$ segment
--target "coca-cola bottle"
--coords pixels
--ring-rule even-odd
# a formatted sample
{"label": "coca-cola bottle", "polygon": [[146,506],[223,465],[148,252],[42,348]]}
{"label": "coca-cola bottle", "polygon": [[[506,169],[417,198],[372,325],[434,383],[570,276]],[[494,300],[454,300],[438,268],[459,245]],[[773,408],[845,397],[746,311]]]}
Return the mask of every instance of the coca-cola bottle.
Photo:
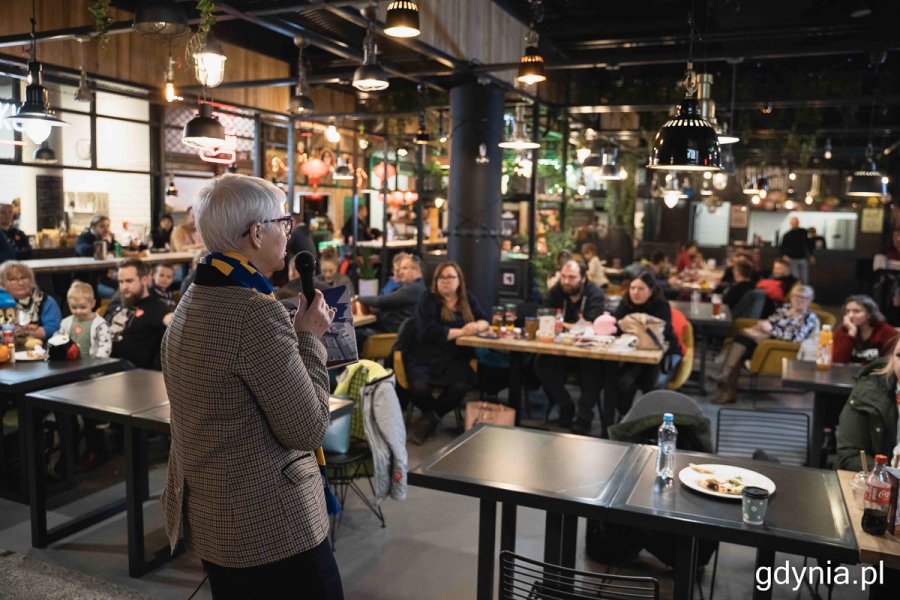
{"label": "coca-cola bottle", "polygon": [[864,532],[874,535],[883,535],[886,531],[888,510],[890,502],[891,486],[884,469],[887,462],[887,456],[879,454],[875,456],[875,465],[868,478],[864,504],[864,510],[861,524]]}
{"label": "coca-cola bottle", "polygon": [[564,318],[562,309],[556,309],[556,314],[555,333],[558,335],[564,331]]}

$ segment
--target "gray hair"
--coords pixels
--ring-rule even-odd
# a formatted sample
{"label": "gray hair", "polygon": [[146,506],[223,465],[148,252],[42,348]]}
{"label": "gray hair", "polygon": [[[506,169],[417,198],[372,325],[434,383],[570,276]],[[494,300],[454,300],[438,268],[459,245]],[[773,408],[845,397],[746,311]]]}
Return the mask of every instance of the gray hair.
{"label": "gray hair", "polygon": [[26,277],[31,280],[32,284],[35,285],[35,278],[33,270],[25,263],[13,260],[9,260],[4,262],[0,268],[0,287],[6,288],[9,279],[16,277]]}
{"label": "gray hair", "polygon": [[789,295],[795,294],[799,294],[813,300],[815,296],[814,290],[812,286],[796,283],[789,291]]}
{"label": "gray hair", "polygon": [[281,216],[286,199],[285,193],[275,185],[263,179],[237,174],[224,174],[214,178],[202,188],[193,204],[196,223],[207,249],[211,252],[239,251],[241,237],[253,223],[258,223]]}

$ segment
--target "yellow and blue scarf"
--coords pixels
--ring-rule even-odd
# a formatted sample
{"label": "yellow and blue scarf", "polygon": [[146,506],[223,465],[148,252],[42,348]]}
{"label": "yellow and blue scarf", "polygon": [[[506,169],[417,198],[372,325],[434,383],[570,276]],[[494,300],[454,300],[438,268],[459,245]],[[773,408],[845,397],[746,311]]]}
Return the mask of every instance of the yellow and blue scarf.
{"label": "yellow and blue scarf", "polygon": [[[223,253],[212,253],[204,258],[205,264],[216,269],[242,287],[254,290],[275,300],[274,288],[267,278],[245,257],[237,252],[230,251]],[[341,513],[341,505],[331,489],[327,477],[324,450],[320,447],[315,452],[316,459],[323,479],[326,504],[328,514],[333,516]]]}

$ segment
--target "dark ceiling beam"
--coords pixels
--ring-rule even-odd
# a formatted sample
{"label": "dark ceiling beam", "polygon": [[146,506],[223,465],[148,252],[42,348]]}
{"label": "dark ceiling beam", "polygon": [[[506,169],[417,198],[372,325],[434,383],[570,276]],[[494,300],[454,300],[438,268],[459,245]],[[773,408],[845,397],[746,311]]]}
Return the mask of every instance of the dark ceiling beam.
{"label": "dark ceiling beam", "polygon": [[[234,89],[258,87],[287,87],[297,85],[297,77],[284,77],[267,79],[224,82],[216,87],[216,89]],[[343,76],[326,75],[319,75],[307,76],[307,82],[311,85],[349,85],[352,79],[352,73],[347,73]],[[196,84],[192,85],[179,86],[179,89],[189,92],[202,92],[202,86]]]}
{"label": "dark ceiling beam", "polygon": [[[878,97],[862,96],[844,98],[773,99],[736,101],[735,110],[761,110],[771,105],[774,110],[802,108],[838,108],[879,105],[890,106],[900,104],[900,95],[887,95]],[[598,114],[621,113],[666,112],[670,110],[674,102],[666,104],[579,105],[567,107],[570,114]],[[718,106],[724,108],[724,102]]]}
{"label": "dark ceiling beam", "polygon": [[[783,139],[788,134],[811,135],[819,137],[827,136],[832,138],[832,141],[850,138],[866,139],[870,137],[878,138],[900,134],[900,124],[896,125],[884,125],[873,128],[861,127],[845,128],[833,127],[829,128],[787,129],[759,128],[750,130],[751,137],[749,141],[741,140],[742,147],[752,144],[753,140],[774,139]],[[648,131],[639,129],[601,129],[593,128],[597,135],[603,138],[630,139],[644,139]],[[747,131],[740,131],[739,134],[744,135]]]}

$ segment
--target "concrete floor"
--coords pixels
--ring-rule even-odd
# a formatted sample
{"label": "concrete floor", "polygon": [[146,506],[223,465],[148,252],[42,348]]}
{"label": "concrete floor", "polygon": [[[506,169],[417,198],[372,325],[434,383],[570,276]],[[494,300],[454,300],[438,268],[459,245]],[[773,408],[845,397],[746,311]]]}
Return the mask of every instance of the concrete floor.
{"label": "concrete floor", "polygon": [[[410,486],[408,500],[399,503],[388,499],[383,506],[387,525],[385,529],[357,498],[350,498],[338,534],[336,552],[347,599],[371,600],[472,599],[475,594],[478,516],[478,502],[473,499]],[[144,596],[168,599],[188,599],[204,576],[198,558],[184,554],[140,579],[128,578],[124,513],[43,550],[30,548],[29,507],[0,499],[0,548],[88,575]],[[721,600],[750,598],[752,591],[755,550],[735,545],[722,545],[714,597]],[[542,558],[544,515],[537,510],[519,509],[517,552],[536,558]],[[124,483],[116,483],[79,501],[56,508],[50,515],[50,526],[67,516],[124,496]],[[665,598],[671,598],[671,573],[651,556],[644,553],[623,572],[648,574],[660,578]],[[150,550],[165,546],[159,503],[153,498],[145,506],[147,545]],[[449,416],[437,436],[422,447],[409,443],[411,467],[456,437]],[[811,398],[795,393],[757,396],[757,408],[777,407],[809,410]],[[0,599],[50,597],[51,583],[35,580],[23,590],[0,588]],[[861,599],[867,596],[856,586],[837,587],[832,598]],[[151,490],[158,495],[164,483],[165,465],[159,463],[151,472]],[[585,557],[583,541],[577,554],[577,567],[592,570],[607,569]],[[797,598],[792,586],[774,585],[774,599]],[[788,563],[800,567],[803,558],[778,554],[775,566]],[[101,475],[114,482],[119,464],[113,460]],[[700,398],[704,411],[714,420],[717,407]],[[211,598],[207,585],[203,585],[194,598]],[[703,579],[704,596],[708,596],[710,564]],[[579,522],[579,538],[583,540],[585,521]],[[749,408],[750,402],[742,398],[738,405]],[[34,586],[48,584],[47,594]],[[858,569],[851,567],[851,579],[858,576]],[[533,414],[544,414],[539,405]],[[812,597],[807,590],[802,597]]]}

